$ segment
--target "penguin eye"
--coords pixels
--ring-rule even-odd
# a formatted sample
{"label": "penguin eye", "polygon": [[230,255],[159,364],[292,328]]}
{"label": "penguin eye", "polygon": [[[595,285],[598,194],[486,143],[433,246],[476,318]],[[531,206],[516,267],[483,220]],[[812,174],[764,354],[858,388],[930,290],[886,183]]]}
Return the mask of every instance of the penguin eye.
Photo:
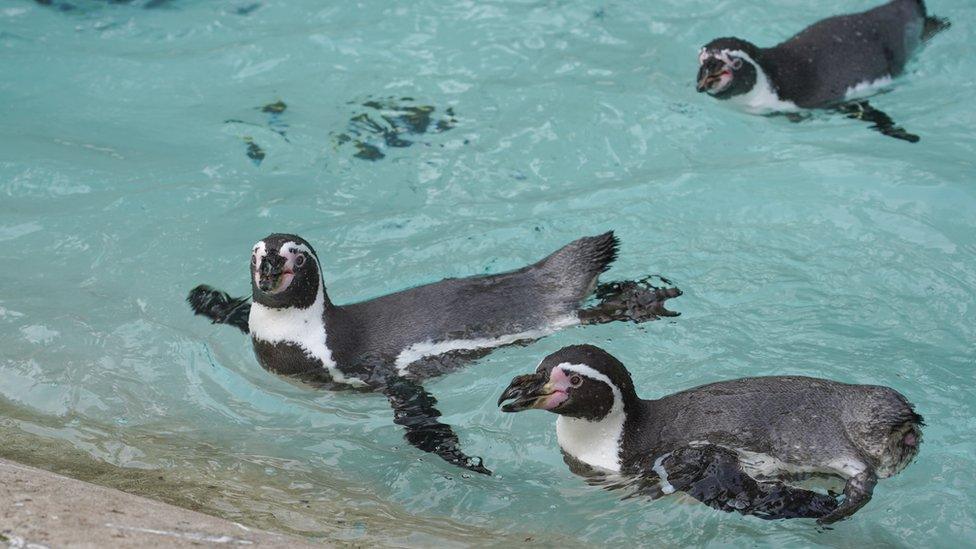
{"label": "penguin eye", "polygon": [[305,256],[304,254],[300,254],[295,257],[294,263],[296,267],[302,267],[305,263]]}
{"label": "penguin eye", "polygon": [[743,60],[740,58],[735,57],[737,58],[732,58],[731,63],[732,69],[737,70],[741,68],[743,64]]}
{"label": "penguin eye", "polygon": [[581,385],[582,383],[582,377],[579,375],[575,375],[575,374],[570,377],[570,383],[573,387],[577,387]]}

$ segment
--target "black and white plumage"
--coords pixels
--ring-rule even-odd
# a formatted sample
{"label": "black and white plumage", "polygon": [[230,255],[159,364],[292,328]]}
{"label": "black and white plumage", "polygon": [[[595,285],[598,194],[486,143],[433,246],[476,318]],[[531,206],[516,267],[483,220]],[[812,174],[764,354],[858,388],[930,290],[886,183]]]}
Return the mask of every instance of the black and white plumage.
{"label": "black and white plumage", "polygon": [[[714,508],[768,518],[817,518],[823,525],[848,517],[869,501],[877,479],[897,474],[913,460],[920,448],[922,419],[903,395],[887,387],[847,384],[821,379],[793,376],[745,378],[709,384],[653,400],[639,399],[629,372],[617,359],[598,347],[579,345],[564,348],[544,358],[535,373],[516,377],[498,400],[504,411],[516,412],[537,407],[557,413],[557,438],[569,465],[577,472],[595,470],[637,477],[646,494],[656,497],[676,491],[685,492]],[[845,480],[844,497],[839,503],[836,497],[787,484],[798,475],[821,475]]]}
{"label": "black and white plumage", "polygon": [[[658,288],[637,282],[618,282],[597,286],[597,279],[616,257],[618,241],[612,232],[576,240],[536,263],[514,271],[499,274],[448,279],[357,303],[336,306],[329,298],[322,277],[321,264],[310,243],[295,235],[273,234],[254,245],[251,261],[252,302],[203,285],[193,289],[187,299],[195,312],[216,322],[233,325],[250,335],[258,361],[269,371],[299,378],[329,388],[349,388],[384,392],[394,409],[396,423],[405,426],[410,443],[458,465],[486,474],[490,471],[458,449],[458,438],[450,427],[437,421],[436,399],[425,391],[419,381],[453,370],[468,359],[480,357],[499,346],[529,342],[567,326],[625,320],[644,321],[677,314],[664,309],[664,301],[682,293],[676,288]],[[599,302],[584,309],[584,301],[595,292]]]}
{"label": "black and white plumage", "polygon": [[894,0],[861,13],[831,17],[813,24],[791,38],[773,47],[761,48],[743,39],[731,37],[712,40],[700,50],[697,90],[737,105],[751,113],[795,112],[802,109],[844,106],[841,110],[851,117],[874,122],[883,133],[910,141],[918,141],[917,137],[896,128],[890,118],[859,100],[890,85],[893,79],[902,73],[908,60],[924,41],[949,25],[947,20],[928,16],[923,0]]}

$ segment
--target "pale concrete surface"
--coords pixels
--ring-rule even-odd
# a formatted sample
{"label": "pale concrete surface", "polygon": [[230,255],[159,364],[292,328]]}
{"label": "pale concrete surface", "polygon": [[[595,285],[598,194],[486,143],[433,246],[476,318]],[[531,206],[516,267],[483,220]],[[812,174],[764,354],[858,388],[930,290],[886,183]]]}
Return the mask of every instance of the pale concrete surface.
{"label": "pale concrete surface", "polygon": [[136,547],[145,548],[172,547],[313,547],[309,543],[297,538],[251,529],[235,523],[119,491],[72,479],[35,468],[0,459],[0,548],[36,549],[65,547],[72,548]]}

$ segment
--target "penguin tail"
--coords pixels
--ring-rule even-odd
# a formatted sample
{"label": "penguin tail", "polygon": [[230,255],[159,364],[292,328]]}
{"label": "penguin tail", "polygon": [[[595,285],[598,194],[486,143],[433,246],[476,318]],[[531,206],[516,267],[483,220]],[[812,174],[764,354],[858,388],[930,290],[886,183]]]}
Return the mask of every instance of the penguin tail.
{"label": "penguin tail", "polygon": [[859,405],[857,414],[871,420],[861,424],[850,434],[862,451],[874,461],[874,468],[879,478],[886,478],[898,473],[908,466],[916,457],[922,445],[924,420],[922,416],[916,412],[912,403],[900,393],[890,388],[879,387],[873,395],[868,395]]}
{"label": "penguin tail", "polygon": [[947,18],[935,16],[926,16],[923,29],[922,38],[923,42],[927,42],[936,35],[950,28],[951,26],[951,21]]}
{"label": "penguin tail", "polygon": [[549,292],[557,292],[560,301],[572,307],[578,306],[592,291],[600,274],[606,271],[617,256],[619,241],[611,230],[600,235],[578,239],[561,248],[531,267],[534,272],[536,281]]}
{"label": "penguin tail", "polygon": [[887,439],[887,447],[882,457],[880,466],[877,474],[882,477],[890,476],[898,473],[910,464],[918,454],[923,437],[921,427],[925,425],[922,416],[914,412],[911,408],[903,412],[897,423],[893,425]]}

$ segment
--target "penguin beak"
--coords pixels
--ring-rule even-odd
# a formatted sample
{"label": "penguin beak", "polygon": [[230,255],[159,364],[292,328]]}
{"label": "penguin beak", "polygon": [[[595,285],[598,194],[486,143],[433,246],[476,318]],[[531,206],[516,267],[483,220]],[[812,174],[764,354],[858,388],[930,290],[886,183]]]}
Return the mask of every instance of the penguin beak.
{"label": "penguin beak", "polygon": [[698,79],[696,89],[698,93],[714,91],[721,91],[717,89],[727,79],[731,82],[731,71],[720,61],[713,59],[707,59],[700,67],[698,74]]}
{"label": "penguin beak", "polygon": [[709,86],[711,75],[706,68],[707,67],[701,66],[698,75],[698,80],[696,88],[697,92],[701,93],[707,90]]}
{"label": "penguin beak", "polygon": [[[564,382],[549,380],[549,372],[544,371],[515,377],[497,401],[503,412],[518,412],[530,409],[537,409],[552,410],[568,399],[568,385]],[[506,400],[513,400],[505,404],[501,406]]]}
{"label": "penguin beak", "polygon": [[268,254],[261,263],[257,278],[257,286],[262,292],[271,293],[277,293],[285,289],[291,281],[293,274],[291,271],[286,269],[286,259],[276,254]]}

